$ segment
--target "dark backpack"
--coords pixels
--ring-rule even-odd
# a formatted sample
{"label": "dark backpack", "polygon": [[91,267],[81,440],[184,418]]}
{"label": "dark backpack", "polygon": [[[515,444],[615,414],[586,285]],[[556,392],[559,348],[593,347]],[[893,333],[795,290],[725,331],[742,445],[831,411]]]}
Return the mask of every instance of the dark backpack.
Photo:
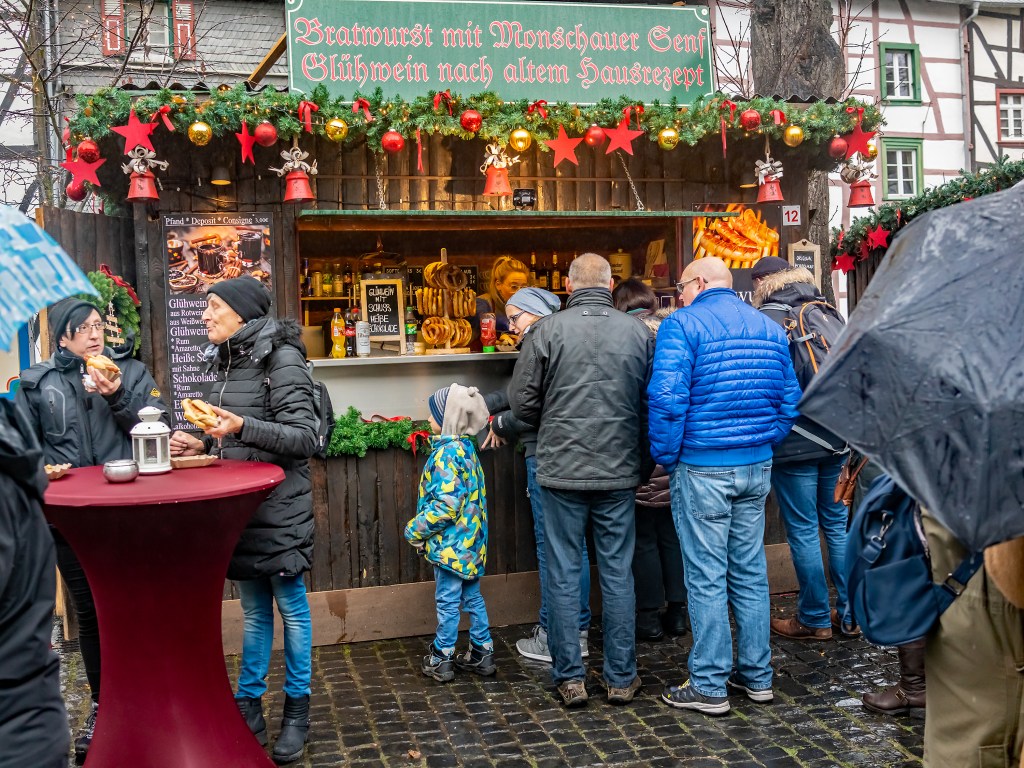
{"label": "dark backpack", "polygon": [[[327,458],[327,450],[335,424],[335,418],[331,400],[327,389],[324,383],[313,378],[313,407],[317,420],[317,451],[314,455],[321,458]],[[306,364],[312,378],[313,370],[313,364],[307,360]]]}
{"label": "dark backpack", "polygon": [[920,519],[919,505],[884,473],[874,481],[854,516],[847,538],[845,557],[848,602],[844,625],[859,624],[867,641],[878,645],[899,646],[924,637],[933,627],[941,615],[962,592],[969,580],[983,563],[983,552],[971,554],[940,584],[933,583],[930,559]]}
{"label": "dark backpack", "polygon": [[781,323],[789,340],[791,358],[801,390],[805,390],[823,363],[830,350],[845,328],[845,322],[836,308],[823,300],[814,300],[793,306],[781,303],[767,303],[760,306],[761,311],[782,313]]}

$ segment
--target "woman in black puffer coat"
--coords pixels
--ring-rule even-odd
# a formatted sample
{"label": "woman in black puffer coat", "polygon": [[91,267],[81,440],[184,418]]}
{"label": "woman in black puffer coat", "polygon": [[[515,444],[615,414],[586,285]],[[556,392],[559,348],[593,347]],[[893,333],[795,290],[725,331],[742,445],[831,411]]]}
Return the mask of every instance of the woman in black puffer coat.
{"label": "woman in black puffer coat", "polygon": [[270,295],[256,279],[244,277],[218,282],[207,291],[208,306],[203,316],[212,345],[207,349],[208,370],[218,374],[208,401],[221,419],[202,442],[180,431],[172,435],[172,454],[185,455],[207,448],[228,459],[270,462],[284,468],[285,478],[258,509],[237,544],[227,576],[238,581],[244,618],[243,648],[236,701],[249,726],[263,745],[268,741],[262,706],[273,638],[273,601],[277,604],[285,628],[285,702],[282,729],[273,750],[274,761],[281,765],[301,758],[307,737],[311,670],[311,621],[303,574],[311,568],[313,537],[311,484],[308,460],[317,449],[312,377],[307,370],[299,326],[292,321],[279,321],[269,315]]}

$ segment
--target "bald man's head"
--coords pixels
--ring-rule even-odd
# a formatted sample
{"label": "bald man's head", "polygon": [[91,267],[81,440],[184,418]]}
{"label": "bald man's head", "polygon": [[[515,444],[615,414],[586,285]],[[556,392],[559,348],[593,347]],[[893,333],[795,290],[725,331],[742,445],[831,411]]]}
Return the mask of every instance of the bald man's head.
{"label": "bald man's head", "polygon": [[732,288],[733,280],[732,273],[721,258],[708,256],[691,262],[684,270],[682,280],[685,281],[692,278],[701,277],[708,288]]}

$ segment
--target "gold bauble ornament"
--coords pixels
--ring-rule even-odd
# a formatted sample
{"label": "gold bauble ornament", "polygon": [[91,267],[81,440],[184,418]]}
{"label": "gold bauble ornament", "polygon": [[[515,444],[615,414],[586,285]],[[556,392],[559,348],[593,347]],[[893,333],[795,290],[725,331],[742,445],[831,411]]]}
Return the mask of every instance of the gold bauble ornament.
{"label": "gold bauble ornament", "polygon": [[796,125],[790,125],[784,130],[783,141],[788,147],[795,147],[801,144],[804,139],[804,133],[801,127]]}
{"label": "gold bauble ornament", "polygon": [[212,137],[212,129],[208,124],[202,121],[198,121],[189,125],[188,132],[188,136],[191,142],[198,146],[204,146],[208,144]]}
{"label": "gold bauble ornament", "polygon": [[525,129],[519,128],[510,133],[509,144],[515,151],[524,151],[529,148],[532,143],[532,137],[529,131]]}
{"label": "gold bauble ornament", "polygon": [[678,131],[673,127],[666,127],[659,132],[657,142],[659,147],[664,150],[673,150],[678,144],[680,139]]}
{"label": "gold bauble ornament", "polygon": [[172,98],[172,102],[178,105],[182,105],[186,103],[186,99],[182,96],[178,95],[174,95]]}
{"label": "gold bauble ornament", "polygon": [[331,140],[337,142],[344,140],[348,133],[349,127],[347,123],[342,118],[333,118],[326,123],[325,128],[325,134]]}
{"label": "gold bauble ornament", "polygon": [[867,159],[872,160],[876,159],[878,155],[878,148],[877,143],[873,138],[867,142]]}

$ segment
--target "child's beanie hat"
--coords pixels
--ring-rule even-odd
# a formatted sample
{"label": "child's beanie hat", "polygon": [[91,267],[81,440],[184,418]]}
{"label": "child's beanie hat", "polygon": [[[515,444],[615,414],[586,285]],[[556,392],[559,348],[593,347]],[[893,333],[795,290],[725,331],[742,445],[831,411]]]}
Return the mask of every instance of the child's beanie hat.
{"label": "child's beanie hat", "polygon": [[428,401],[429,410],[431,415],[438,425],[443,425],[445,409],[450,387],[445,387],[438,390],[432,394]]}

